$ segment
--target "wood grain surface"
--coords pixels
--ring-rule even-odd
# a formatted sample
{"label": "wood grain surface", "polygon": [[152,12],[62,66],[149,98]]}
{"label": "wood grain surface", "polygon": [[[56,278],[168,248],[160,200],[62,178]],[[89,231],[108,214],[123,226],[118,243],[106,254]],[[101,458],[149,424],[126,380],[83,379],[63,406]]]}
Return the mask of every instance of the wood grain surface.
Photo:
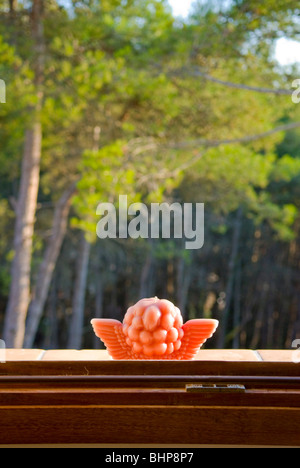
{"label": "wood grain surface", "polygon": [[[267,352],[268,360],[201,360],[182,362],[139,361],[85,360],[81,357],[73,360],[41,360],[41,353],[34,353],[31,349],[31,355],[40,356],[35,360],[24,360],[24,352],[19,360],[9,360],[0,366],[0,445],[21,444],[145,444],[211,445],[300,446],[300,374],[298,365],[285,358],[277,361]],[[197,384],[210,386],[214,383],[225,388],[222,392],[207,391],[197,393]],[[244,391],[236,393],[226,389],[232,383],[244,386]],[[187,385],[196,385],[196,391],[187,392]],[[66,351],[64,357],[69,357]]]}

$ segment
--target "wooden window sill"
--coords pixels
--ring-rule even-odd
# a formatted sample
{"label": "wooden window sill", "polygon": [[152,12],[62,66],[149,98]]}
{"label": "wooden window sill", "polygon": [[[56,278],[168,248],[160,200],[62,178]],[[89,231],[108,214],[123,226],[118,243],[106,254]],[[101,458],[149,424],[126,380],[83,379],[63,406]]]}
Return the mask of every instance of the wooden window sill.
{"label": "wooden window sill", "polygon": [[195,361],[112,361],[106,351],[90,350],[14,350],[6,349],[5,362],[0,364],[0,445],[15,444],[104,444],[127,445],[138,444],[160,446],[223,445],[246,446],[300,446],[300,366],[293,363],[293,350],[201,350]]}
{"label": "wooden window sill", "polygon": [[[105,361],[112,360],[105,350],[53,350],[30,349],[5,349],[5,360],[8,362],[12,361],[16,362],[21,361]],[[257,361],[274,362],[292,362],[295,351],[291,350],[248,350],[226,349],[222,350],[218,349],[212,350],[206,350],[204,349],[199,351],[195,361],[208,361],[253,362]]]}

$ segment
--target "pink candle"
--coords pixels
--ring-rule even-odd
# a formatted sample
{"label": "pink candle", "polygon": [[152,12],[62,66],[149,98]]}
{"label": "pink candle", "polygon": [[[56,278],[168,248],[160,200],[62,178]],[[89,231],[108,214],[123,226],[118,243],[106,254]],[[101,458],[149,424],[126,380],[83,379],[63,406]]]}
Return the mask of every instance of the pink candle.
{"label": "pink candle", "polygon": [[102,340],[112,358],[118,360],[144,360],[148,359],[157,360],[192,360],[206,340],[212,336],[218,327],[218,321],[211,319],[196,319],[188,321],[184,324],[180,310],[167,300],[161,300],[156,297],[141,300],[135,305],[128,309],[122,323],[112,319],[95,319],[91,321],[95,334]]}

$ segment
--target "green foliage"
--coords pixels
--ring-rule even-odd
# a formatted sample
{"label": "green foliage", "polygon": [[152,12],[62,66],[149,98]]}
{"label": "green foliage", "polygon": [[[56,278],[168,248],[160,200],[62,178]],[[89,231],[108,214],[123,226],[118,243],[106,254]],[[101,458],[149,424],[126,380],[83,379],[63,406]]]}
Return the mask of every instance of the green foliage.
{"label": "green foliage", "polygon": [[3,177],[4,185],[1,187],[6,191],[6,183],[19,176],[19,166],[25,126],[28,121],[28,114],[27,109],[33,100],[31,81],[31,73],[27,64],[22,62],[14,47],[8,44],[0,34],[0,79],[4,80],[6,88],[6,103],[0,105],[0,138],[1,142],[0,155],[0,177]]}
{"label": "green foliage", "polygon": [[300,175],[300,158],[296,158],[286,155],[279,159],[273,169],[272,174],[272,180],[277,181],[283,180],[287,182],[296,177]]}

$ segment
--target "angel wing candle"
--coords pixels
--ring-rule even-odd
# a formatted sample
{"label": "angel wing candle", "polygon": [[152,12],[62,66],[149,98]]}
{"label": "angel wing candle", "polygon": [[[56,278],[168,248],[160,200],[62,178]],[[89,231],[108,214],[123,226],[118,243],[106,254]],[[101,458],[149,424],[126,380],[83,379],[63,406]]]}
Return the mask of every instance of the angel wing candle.
{"label": "angel wing candle", "polygon": [[218,321],[211,319],[199,319],[189,320],[184,325],[180,310],[170,301],[156,298],[141,299],[136,305],[128,309],[122,323],[113,319],[93,319],[91,323],[95,333],[104,343],[110,356],[116,360],[190,360],[194,359],[201,346],[213,335],[218,326]]}

